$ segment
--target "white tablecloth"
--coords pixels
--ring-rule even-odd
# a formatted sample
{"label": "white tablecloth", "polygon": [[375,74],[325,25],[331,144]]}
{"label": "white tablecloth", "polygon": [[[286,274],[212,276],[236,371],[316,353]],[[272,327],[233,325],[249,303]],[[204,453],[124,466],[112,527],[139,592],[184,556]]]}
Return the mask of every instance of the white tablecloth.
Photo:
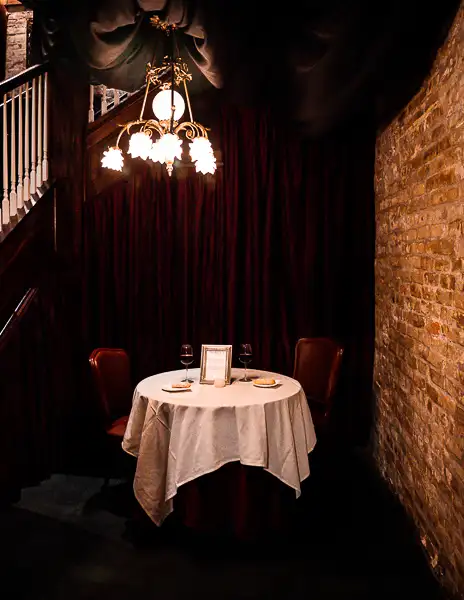
{"label": "white tablecloth", "polygon": [[134,484],[135,497],[153,521],[159,525],[172,510],[172,500],[181,485],[219,468],[228,462],[239,461],[245,465],[262,467],[295,490],[297,497],[301,494],[300,484],[309,474],[308,453],[314,448],[316,437],[306,398],[299,383],[293,379],[278,374],[259,371],[249,373],[283,380],[279,387],[264,389],[239,380],[243,375],[243,369],[232,369],[233,384],[218,389],[211,385],[199,384],[199,369],[190,369],[189,376],[194,380],[191,391],[172,393],[163,391],[162,387],[167,383],[180,381],[184,375],[184,370],[155,375],[140,382],[135,389],[132,408],[122,446],[124,450],[138,458]]}

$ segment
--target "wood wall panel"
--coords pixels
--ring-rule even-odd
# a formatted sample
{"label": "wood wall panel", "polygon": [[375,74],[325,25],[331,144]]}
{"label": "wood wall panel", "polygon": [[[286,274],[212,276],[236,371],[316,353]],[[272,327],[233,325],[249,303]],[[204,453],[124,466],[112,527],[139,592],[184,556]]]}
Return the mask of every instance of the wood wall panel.
{"label": "wood wall panel", "polygon": [[[2,462],[0,470],[0,498],[15,500],[21,487],[37,483],[56,469],[64,468],[71,458],[79,454],[79,437],[85,426],[87,417],[80,407],[83,395],[80,386],[85,376],[86,358],[81,352],[80,314],[82,211],[85,188],[84,183],[88,104],[88,84],[57,68],[49,71],[50,93],[50,172],[55,184],[0,245],[0,360],[0,417],[7,432],[0,443]],[[13,312],[23,298],[20,314]]]}

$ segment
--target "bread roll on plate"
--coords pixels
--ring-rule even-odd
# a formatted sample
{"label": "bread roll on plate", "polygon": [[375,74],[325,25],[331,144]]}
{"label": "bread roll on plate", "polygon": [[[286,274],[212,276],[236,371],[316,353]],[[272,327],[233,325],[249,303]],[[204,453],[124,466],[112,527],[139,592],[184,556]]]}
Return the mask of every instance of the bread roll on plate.
{"label": "bread roll on plate", "polygon": [[276,382],[276,380],[272,378],[259,378],[253,381],[257,385],[274,385]]}

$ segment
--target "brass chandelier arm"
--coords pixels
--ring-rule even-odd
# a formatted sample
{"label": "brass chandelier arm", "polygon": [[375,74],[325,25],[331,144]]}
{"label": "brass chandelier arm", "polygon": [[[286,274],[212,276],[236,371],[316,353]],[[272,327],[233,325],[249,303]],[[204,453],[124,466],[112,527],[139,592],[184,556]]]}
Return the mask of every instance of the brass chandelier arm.
{"label": "brass chandelier arm", "polygon": [[122,136],[126,130],[128,133],[130,126],[134,123],[128,123],[123,126],[117,138],[116,143],[116,148],[119,148],[119,143]]}
{"label": "brass chandelier arm", "polygon": [[139,119],[127,123],[121,126],[121,130],[117,138],[116,145],[115,147],[119,147],[119,143],[122,136],[125,132],[129,135],[131,127],[137,125],[145,125],[150,121],[148,121],[144,119]]}
{"label": "brass chandelier arm", "polygon": [[174,130],[174,132],[176,135],[185,130],[185,135],[187,139],[193,139],[197,137],[204,137],[208,140],[207,129],[203,126],[196,122],[185,121],[179,124]]}
{"label": "brass chandelier arm", "polygon": [[[116,142],[116,147],[119,147],[119,143],[123,134],[125,133],[130,134],[131,127],[138,125],[143,125],[140,131],[149,131],[147,132],[156,131],[161,136],[166,133],[166,129],[161,126],[159,122],[153,119],[146,120],[144,119],[139,119],[127,123],[123,125]],[[207,129],[199,123],[186,121],[181,123],[174,128],[173,133],[177,135],[184,131],[187,139],[193,139],[197,137],[204,137],[208,139]]]}
{"label": "brass chandelier arm", "polygon": [[145,121],[145,124],[143,128],[144,131],[148,129],[151,134],[151,130],[154,130],[158,132],[160,136],[164,135],[166,132],[160,124],[159,122],[153,119],[152,119]]}

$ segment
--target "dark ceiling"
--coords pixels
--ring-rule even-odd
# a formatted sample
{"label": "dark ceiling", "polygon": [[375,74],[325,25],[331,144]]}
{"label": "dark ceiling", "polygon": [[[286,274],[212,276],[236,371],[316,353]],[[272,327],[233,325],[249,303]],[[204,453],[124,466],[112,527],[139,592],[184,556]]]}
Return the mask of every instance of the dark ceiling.
{"label": "dark ceiling", "polygon": [[24,4],[36,9],[37,20],[41,25],[42,48],[51,57],[80,68],[93,80],[120,89],[135,90],[143,84],[146,62],[163,54],[163,36],[150,25],[149,17],[155,14],[179,26],[178,41],[180,49],[198,72],[193,81],[197,92],[212,86],[224,88],[228,98],[238,103],[257,104],[275,110],[307,134],[316,135],[328,132],[348,122],[369,123],[381,128],[403,107],[419,88],[430,68],[437,50],[443,41],[459,5],[459,0],[436,0],[430,5],[422,0],[390,0],[386,2],[371,0],[295,0],[273,4],[269,1],[169,0],[25,0]]}

